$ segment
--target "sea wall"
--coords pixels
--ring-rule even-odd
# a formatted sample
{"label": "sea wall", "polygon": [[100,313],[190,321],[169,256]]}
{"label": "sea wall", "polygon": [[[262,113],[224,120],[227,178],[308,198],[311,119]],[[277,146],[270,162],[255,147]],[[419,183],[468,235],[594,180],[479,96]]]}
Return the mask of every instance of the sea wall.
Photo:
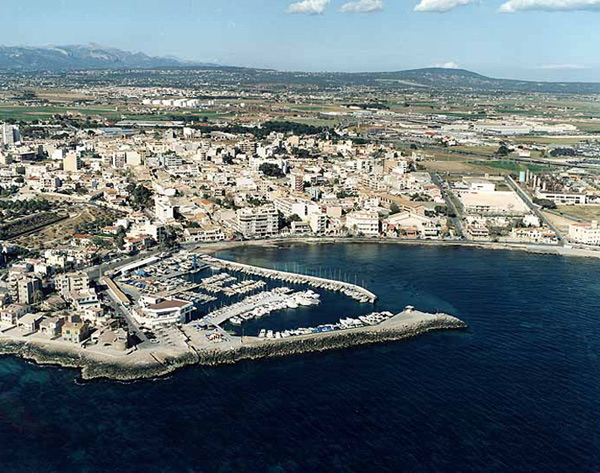
{"label": "sea wall", "polygon": [[390,342],[410,338],[436,330],[452,330],[466,328],[466,324],[455,317],[441,314],[409,324],[383,325],[274,340],[259,340],[255,338],[250,342],[228,349],[217,347],[206,350],[190,350],[168,353],[158,350],[141,350],[119,357],[104,356],[75,347],[67,350],[63,347],[53,347],[48,344],[39,344],[10,340],[0,340],[0,355],[14,355],[41,365],[53,365],[68,368],[80,369],[82,380],[105,379],[125,381],[162,377],[186,366],[195,365],[216,366],[224,364],[232,364],[240,361],[297,355],[307,353],[349,348],[369,344]]}
{"label": "sea wall", "polygon": [[264,340],[243,345],[238,348],[227,350],[214,350],[199,352],[199,364],[213,366],[221,364],[234,363],[244,360],[252,360],[265,358],[297,355],[307,353],[349,348],[363,345],[396,341],[414,337],[435,330],[454,330],[467,328],[467,324],[454,317],[441,314],[431,318],[407,325],[378,326],[341,331],[322,333],[312,335],[272,340]]}

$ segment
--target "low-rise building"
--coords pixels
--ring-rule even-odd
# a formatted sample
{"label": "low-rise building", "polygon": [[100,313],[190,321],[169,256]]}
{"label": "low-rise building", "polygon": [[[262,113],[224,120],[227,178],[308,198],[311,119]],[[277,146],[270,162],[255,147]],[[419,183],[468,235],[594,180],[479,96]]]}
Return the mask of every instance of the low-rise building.
{"label": "low-rise building", "polygon": [[39,313],[30,313],[24,315],[17,320],[17,327],[22,331],[26,333],[32,333],[38,331],[40,324],[43,319],[43,315]]}
{"label": "low-rise building", "polygon": [[574,242],[590,245],[600,245],[600,228],[595,220],[590,223],[580,223],[570,224],[568,235],[570,240]]}
{"label": "low-rise building", "polygon": [[61,329],[61,333],[63,341],[68,341],[74,343],[80,343],[88,337],[90,333],[90,328],[87,322],[82,321],[77,318],[71,318],[71,320],[65,322]]}
{"label": "low-rise building", "polygon": [[42,334],[47,336],[51,338],[55,338],[61,336],[62,330],[65,320],[63,317],[55,316],[54,317],[46,318],[40,323],[40,330]]}
{"label": "low-rise building", "polygon": [[221,227],[214,225],[207,225],[202,227],[194,228],[188,228],[184,230],[184,237],[186,242],[212,242],[221,241],[225,239],[225,235]]}
{"label": "low-rise building", "polygon": [[190,321],[193,312],[195,308],[191,302],[175,299],[169,299],[144,306],[133,312],[134,318],[142,325],[149,327],[179,323],[185,323]]}

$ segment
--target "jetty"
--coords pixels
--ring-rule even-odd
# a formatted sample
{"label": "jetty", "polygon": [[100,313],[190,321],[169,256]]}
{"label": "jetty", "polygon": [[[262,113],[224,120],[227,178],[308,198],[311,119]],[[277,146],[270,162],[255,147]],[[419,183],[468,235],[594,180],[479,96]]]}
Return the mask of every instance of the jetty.
{"label": "jetty", "polygon": [[315,288],[319,288],[342,293],[360,302],[373,304],[377,300],[377,296],[373,293],[365,288],[352,283],[319,277],[260,267],[226,260],[211,256],[205,255],[200,257],[212,265],[218,268],[241,272],[246,274],[253,275],[294,284],[305,284]]}
{"label": "jetty", "polygon": [[103,378],[124,381],[165,376],[183,367],[193,365],[215,366],[234,363],[244,360],[254,360],[274,357],[291,356],[306,353],[348,348],[370,344],[391,342],[410,338],[433,331],[444,330],[460,330],[468,326],[460,320],[447,314],[429,314],[414,310],[406,310],[375,324],[335,331],[304,334],[288,338],[264,339],[257,337],[232,336],[217,326],[208,331],[199,329],[190,324],[174,330],[173,334],[177,333],[180,341],[172,346],[158,345],[117,354],[99,351],[83,346],[51,340],[39,340],[31,337],[13,336],[0,332],[0,355],[12,354],[39,364],[57,365],[81,370],[81,378],[86,380]]}

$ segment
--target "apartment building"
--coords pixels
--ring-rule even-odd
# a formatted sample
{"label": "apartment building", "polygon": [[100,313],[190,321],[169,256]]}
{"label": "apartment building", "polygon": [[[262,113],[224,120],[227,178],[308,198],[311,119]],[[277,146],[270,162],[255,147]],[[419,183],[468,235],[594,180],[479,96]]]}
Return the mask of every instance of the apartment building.
{"label": "apartment building", "polygon": [[236,230],[246,238],[255,238],[268,237],[274,235],[278,232],[278,225],[279,219],[277,211],[274,206],[266,205],[261,207],[251,208],[243,208],[238,210],[236,214]]}
{"label": "apartment building", "polygon": [[379,220],[377,212],[364,210],[362,211],[358,211],[347,214],[346,219],[346,226],[351,233],[361,234],[367,236],[377,236],[379,233]]}
{"label": "apartment building", "polygon": [[574,242],[590,245],[600,245],[600,228],[597,221],[593,220],[590,224],[586,223],[577,223],[569,225],[569,230],[568,235],[570,240]]}

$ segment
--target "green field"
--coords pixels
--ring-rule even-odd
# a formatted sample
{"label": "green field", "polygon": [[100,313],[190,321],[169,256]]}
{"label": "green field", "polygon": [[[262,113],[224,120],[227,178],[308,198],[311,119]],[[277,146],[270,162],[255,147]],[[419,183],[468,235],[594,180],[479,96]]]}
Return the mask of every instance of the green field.
{"label": "green field", "polygon": [[558,205],[557,210],[562,214],[566,216],[570,216],[587,221],[600,220],[600,206],[596,205]]}
{"label": "green field", "polygon": [[513,172],[517,172],[528,169],[534,172],[547,172],[552,170],[553,167],[534,164],[528,164],[518,163],[514,161],[504,160],[500,160],[496,161],[492,160],[486,161],[471,161],[470,164],[489,167],[501,170],[505,170]]}
{"label": "green field", "polygon": [[35,120],[47,120],[56,114],[77,113],[87,116],[94,117],[99,117],[117,121],[122,119],[133,120],[160,121],[175,119],[173,120],[181,119],[192,116],[201,118],[206,117],[210,120],[221,119],[231,114],[227,113],[222,113],[210,110],[200,110],[170,111],[159,114],[132,114],[125,111],[119,111],[114,108],[60,107],[59,106],[39,107],[5,106],[0,106],[0,121],[11,119],[18,121],[28,122]]}
{"label": "green field", "polygon": [[80,108],[51,106],[49,107],[32,107],[10,106],[0,106],[0,120],[13,119],[19,121],[45,120],[56,114],[64,114],[68,112],[75,113],[79,113],[91,116],[101,116],[112,119],[119,119],[121,115],[113,109]]}

